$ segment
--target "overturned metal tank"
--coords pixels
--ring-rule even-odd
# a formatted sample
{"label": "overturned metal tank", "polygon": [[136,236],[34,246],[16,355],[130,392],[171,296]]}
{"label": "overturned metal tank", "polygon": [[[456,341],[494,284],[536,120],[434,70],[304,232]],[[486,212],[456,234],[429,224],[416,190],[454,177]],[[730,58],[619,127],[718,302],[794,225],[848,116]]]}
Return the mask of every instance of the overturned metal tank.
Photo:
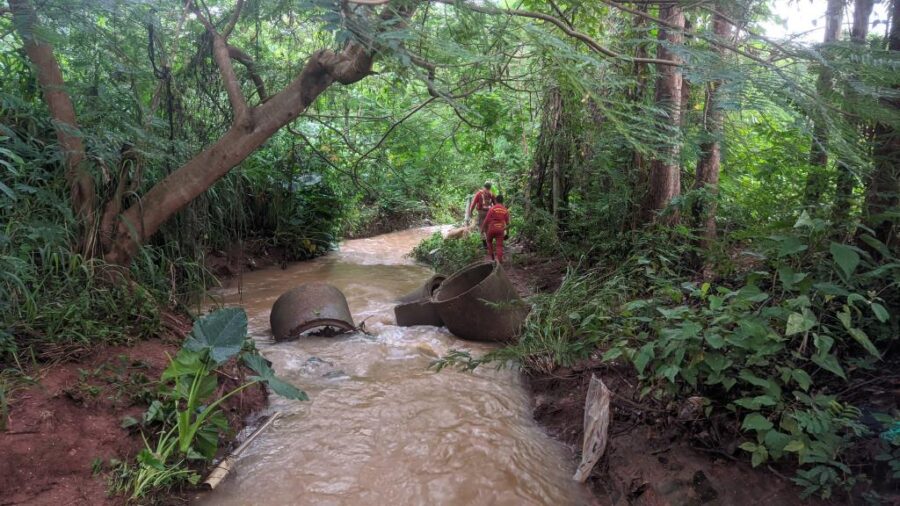
{"label": "overturned metal tank", "polygon": [[342,332],[353,331],[355,327],[346,299],[342,292],[334,286],[324,283],[307,283],[287,291],[278,298],[272,308],[270,315],[270,324],[276,341],[282,341],[298,337],[304,332],[317,328],[332,327]]}
{"label": "overturned metal tank", "polygon": [[455,335],[465,339],[481,341],[510,341],[518,335],[529,309],[526,303],[521,299],[505,274],[501,265],[494,262],[480,262],[469,266],[457,272],[445,280],[434,294],[433,299],[439,316],[447,328]]}
{"label": "overturned metal tank", "polygon": [[395,318],[397,326],[411,326],[420,325],[443,326],[442,321],[438,315],[432,298],[433,294],[447,277],[439,274],[431,277],[424,284],[398,299],[399,304],[394,307]]}

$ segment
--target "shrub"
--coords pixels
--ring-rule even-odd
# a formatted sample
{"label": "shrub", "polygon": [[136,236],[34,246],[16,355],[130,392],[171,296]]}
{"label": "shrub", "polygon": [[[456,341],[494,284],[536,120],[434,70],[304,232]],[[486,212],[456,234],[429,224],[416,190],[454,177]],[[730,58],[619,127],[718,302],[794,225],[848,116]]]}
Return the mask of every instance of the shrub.
{"label": "shrub", "polygon": [[445,239],[440,231],[424,240],[413,249],[411,256],[417,260],[433,267],[437,272],[441,272],[449,275],[470,264],[484,259],[485,251],[480,236],[474,232],[459,238]]}
{"label": "shrub", "polygon": [[[307,400],[306,394],[275,376],[270,363],[260,356],[247,336],[247,318],[243,309],[229,308],[211,313],[196,321],[190,336],[162,374],[159,398],[152,402],[140,421],[129,417],[122,422],[125,427],[139,425],[154,432],[157,436],[155,442],[144,435],[145,447],[138,454],[134,466],[126,463],[119,466],[113,477],[113,490],[130,493],[130,500],[137,500],[151,493],[185,483],[196,484],[200,477],[189,464],[193,462],[210,462],[216,455],[220,436],[229,429],[227,420],[219,407],[229,397],[257,383],[264,382],[277,394],[290,399]],[[220,394],[217,369],[236,357],[240,358],[244,364],[256,373],[249,381],[226,393]]]}

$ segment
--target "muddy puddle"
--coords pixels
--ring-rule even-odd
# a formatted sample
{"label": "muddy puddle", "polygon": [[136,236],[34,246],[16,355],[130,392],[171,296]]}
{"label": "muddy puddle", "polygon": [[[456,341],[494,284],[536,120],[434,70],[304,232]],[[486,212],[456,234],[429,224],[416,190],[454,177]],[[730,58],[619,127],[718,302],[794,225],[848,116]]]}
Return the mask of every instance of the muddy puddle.
{"label": "muddy puddle", "polygon": [[[250,330],[263,354],[273,362],[278,373],[310,394],[310,402],[287,401],[273,395],[269,409],[282,412],[281,417],[245,451],[229,478],[215,491],[197,498],[198,505],[464,505],[587,504],[587,492],[571,480],[574,468],[570,451],[544,434],[531,418],[528,397],[516,372],[487,369],[469,373],[446,370],[436,373],[428,369],[429,362],[455,347],[481,353],[487,346],[458,340],[444,330],[432,327],[399,328],[393,325],[393,301],[428,278],[432,272],[405,257],[412,247],[436,228],[424,228],[345,242],[339,251],[317,260],[247,273],[213,294],[227,305],[242,305],[250,316]],[[307,281],[326,281],[344,291],[357,324],[363,320],[371,336],[359,334],[334,338],[310,338],[273,345],[269,328],[269,311],[276,298],[287,289]]]}

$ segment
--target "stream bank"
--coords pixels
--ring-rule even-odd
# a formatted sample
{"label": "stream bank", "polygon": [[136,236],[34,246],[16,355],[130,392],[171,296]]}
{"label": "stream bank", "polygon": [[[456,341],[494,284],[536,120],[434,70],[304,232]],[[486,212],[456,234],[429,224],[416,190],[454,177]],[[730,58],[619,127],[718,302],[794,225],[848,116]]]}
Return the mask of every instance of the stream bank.
{"label": "stream bank", "polygon": [[[108,479],[116,461],[129,462],[144,446],[140,432],[123,428],[122,421],[127,416],[139,418],[155,395],[158,378],[191,330],[191,322],[186,316],[164,313],[165,333],[155,338],[136,341],[128,345],[100,346],[85,350],[76,357],[27,371],[32,381],[20,385],[10,398],[7,430],[0,435],[0,505],[26,504],[33,505],[117,505],[125,503],[122,497],[108,495]],[[251,415],[263,409],[268,404],[263,386],[253,386],[227,400],[222,406],[233,437],[246,426]],[[224,366],[220,388],[227,391],[237,386],[246,372],[234,362]],[[227,448],[234,438],[230,438],[220,446],[220,452]]]}
{"label": "stream bank", "polygon": [[[701,422],[702,410],[687,400],[681,405],[668,404],[640,398],[637,375],[631,366],[614,362],[602,363],[599,351],[590,358],[567,367],[558,366],[548,372],[524,368],[525,383],[530,395],[533,417],[548,434],[568,446],[579,462],[584,431],[583,423],[585,402],[591,375],[597,375],[613,393],[607,450],[589,476],[587,484],[599,504],[649,506],[750,505],[784,506],[833,504],[816,498],[802,500],[799,496],[801,489],[776,470],[752,467],[742,457],[736,440],[724,450],[713,444],[706,424]],[[565,262],[514,250],[514,260],[504,267],[506,272],[522,296],[556,291],[568,268]]]}
{"label": "stream bank", "polygon": [[695,424],[696,414],[688,401],[682,406],[661,405],[637,396],[637,379],[631,368],[623,365],[601,363],[599,359],[592,359],[567,367],[559,367],[548,373],[525,371],[535,420],[552,436],[580,453],[583,437],[584,406],[591,374],[601,378],[613,394],[607,451],[592,471],[587,483],[601,504],[650,506],[746,505],[791,506],[802,504],[828,504],[818,499],[800,500],[800,489],[788,480],[767,469],[755,469],[741,459],[735,442],[731,453],[712,447],[704,448],[703,441],[709,438],[700,424]]}

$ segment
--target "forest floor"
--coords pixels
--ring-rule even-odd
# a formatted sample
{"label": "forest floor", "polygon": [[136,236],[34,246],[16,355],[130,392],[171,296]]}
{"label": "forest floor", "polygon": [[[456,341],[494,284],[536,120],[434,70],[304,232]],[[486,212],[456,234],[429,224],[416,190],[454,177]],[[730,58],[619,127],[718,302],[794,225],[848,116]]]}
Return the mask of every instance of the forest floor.
{"label": "forest floor", "polygon": [[[0,435],[0,505],[24,504],[45,505],[75,504],[80,505],[113,505],[125,503],[122,498],[108,496],[108,473],[111,469],[110,461],[128,462],[143,446],[141,434],[121,427],[123,417],[130,416],[139,419],[156,392],[158,378],[168,364],[168,358],[177,352],[192,325],[186,317],[166,315],[166,334],[154,339],[137,341],[131,345],[103,346],[84,350],[73,360],[42,366],[28,372],[33,381],[15,391],[10,400],[7,430]],[[250,414],[261,410],[267,404],[264,387],[248,388],[225,402],[225,412],[235,435],[242,429]],[[236,363],[226,364],[222,388],[234,388],[242,375]]]}
{"label": "forest floor", "polygon": [[[591,376],[596,375],[612,391],[610,437],[606,452],[589,476],[588,484],[599,504],[653,506],[742,505],[792,506],[799,504],[828,504],[820,500],[799,498],[800,489],[776,470],[751,467],[741,456],[735,440],[724,450],[714,444],[707,425],[699,422],[702,412],[688,400],[681,406],[663,405],[638,397],[638,378],[631,367],[613,363],[602,363],[598,356],[569,367],[558,367],[549,372],[524,370],[532,399],[533,416],[548,434],[569,446],[580,459],[583,431],[584,407]],[[560,286],[566,270],[566,261],[517,252],[515,246],[511,250],[512,261],[505,265],[507,275],[522,296],[554,291]]]}

